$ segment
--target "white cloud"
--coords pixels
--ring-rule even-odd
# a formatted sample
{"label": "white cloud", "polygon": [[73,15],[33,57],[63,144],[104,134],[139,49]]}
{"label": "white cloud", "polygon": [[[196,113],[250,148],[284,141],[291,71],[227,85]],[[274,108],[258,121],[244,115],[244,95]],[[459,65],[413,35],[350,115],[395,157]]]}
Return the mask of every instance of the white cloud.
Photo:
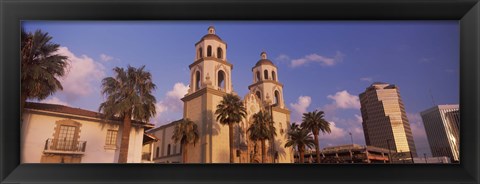
{"label": "white cloud", "polygon": [[154,122],[155,124],[164,123],[168,121],[172,120],[171,117],[166,117],[169,115],[182,112],[183,110],[183,103],[181,100],[187,93],[189,88],[188,85],[179,82],[174,84],[172,90],[168,91],[162,100],[156,103],[156,108],[157,114],[155,115]]}
{"label": "white cloud", "polygon": [[360,105],[359,98],[356,96],[349,94],[348,91],[344,90],[339,92],[338,92],[334,95],[330,95],[326,96],[330,99],[334,100],[335,101],[331,104],[335,105],[336,108],[345,109],[360,109]]}
{"label": "white cloud", "polygon": [[372,82],[374,80],[370,77],[363,77],[359,79],[362,81]]}
{"label": "white cloud", "polygon": [[433,58],[429,58],[423,57],[419,59],[419,63],[429,63],[434,60]]}
{"label": "white cloud", "polygon": [[290,57],[289,56],[285,54],[282,54],[280,55],[276,58],[275,59],[276,61],[283,62],[290,61]]}
{"label": "white cloud", "polygon": [[348,135],[349,136],[347,131],[342,128],[339,127],[338,128],[336,123],[332,121],[330,121],[330,125],[331,133],[320,133],[319,135],[320,143],[322,139],[323,140],[334,141],[340,139],[346,139],[344,138]]}
{"label": "white cloud", "polygon": [[69,104],[68,103],[61,100],[57,97],[53,96],[54,97],[51,97],[41,101],[42,103],[55,104],[67,106],[69,106]]}
{"label": "white cloud", "polygon": [[[351,144],[353,138],[353,143],[356,144],[365,145],[364,135],[362,126],[358,119],[358,115],[354,114],[355,118],[345,118],[347,119],[336,117],[329,118],[327,119],[330,123],[331,134],[320,134],[319,139],[320,137],[320,144],[323,146],[328,146],[328,144],[333,145],[338,145]],[[352,133],[352,137],[350,137],[349,133]]]}
{"label": "white cloud", "polygon": [[113,57],[105,54],[101,54],[100,57],[100,59],[105,62],[106,62],[110,61],[114,59]]}
{"label": "white cloud", "polygon": [[69,66],[65,75],[65,76],[59,79],[62,84],[63,88],[62,94],[63,92],[68,100],[66,101],[71,101],[75,99],[80,96],[86,96],[91,94],[94,90],[99,88],[101,84],[101,81],[105,75],[105,70],[104,66],[100,63],[96,62],[91,58],[86,55],[77,56],[73,53],[66,47],[60,47],[57,52],[62,55],[67,56],[69,61]]}
{"label": "white cloud", "polygon": [[354,115],[356,119],[356,120],[358,123],[362,123],[363,121],[362,117],[360,115],[356,114]]}
{"label": "white cloud", "polygon": [[339,51],[337,51],[335,56],[333,57],[328,57],[317,54],[316,53],[307,55],[302,58],[296,59],[291,60],[291,67],[293,68],[308,64],[314,62],[314,63],[318,63],[322,66],[332,66],[342,61],[345,55]]}
{"label": "white cloud", "polygon": [[302,114],[306,112],[307,112],[307,108],[310,106],[311,102],[311,97],[307,96],[299,96],[297,102],[295,103],[290,103],[290,107],[293,109],[292,118],[293,122],[297,122],[301,121]]}

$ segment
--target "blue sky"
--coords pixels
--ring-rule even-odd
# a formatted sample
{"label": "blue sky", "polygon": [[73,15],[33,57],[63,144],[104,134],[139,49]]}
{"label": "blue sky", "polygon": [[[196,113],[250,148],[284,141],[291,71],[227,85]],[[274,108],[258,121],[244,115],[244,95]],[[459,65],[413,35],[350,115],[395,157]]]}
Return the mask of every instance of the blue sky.
{"label": "blue sky", "polygon": [[152,74],[158,88],[154,93],[158,101],[157,108],[159,112],[152,122],[161,125],[182,117],[182,104],[180,99],[188,88],[189,80],[188,65],[192,63],[195,55],[194,45],[207,31],[207,26],[214,25],[217,33],[228,45],[227,58],[234,66],[232,80],[235,91],[242,97],[248,92],[248,86],[253,82],[251,68],[260,58],[260,52],[266,51],[269,59],[278,66],[278,80],[284,84],[284,98],[286,106],[292,111],[292,122],[298,121],[302,112],[318,109],[326,112],[326,119],[332,122],[333,132],[329,135],[321,135],[320,140],[321,147],[325,146],[351,143],[348,132],[352,132],[355,143],[365,145],[363,134],[358,99],[358,94],[364,91],[372,82],[379,81],[398,85],[414,135],[417,151],[421,155],[430,152],[419,112],[429,108],[434,104],[459,104],[459,30],[458,21],[362,21],[352,22],[346,21],[270,22],[258,21],[252,22],[230,21],[182,21],[170,22],[166,21],[104,22],[72,21],[68,22],[56,21],[27,21],[22,24],[28,32],[40,29],[48,33],[53,37],[52,41],[62,46],[59,52],[69,56],[71,64],[68,75],[61,79],[65,89],[48,98],[45,102],[62,104],[96,111],[103,98],[100,93],[101,79],[112,75],[112,68],[116,66],[123,67],[130,65],[137,67],[144,65]]}

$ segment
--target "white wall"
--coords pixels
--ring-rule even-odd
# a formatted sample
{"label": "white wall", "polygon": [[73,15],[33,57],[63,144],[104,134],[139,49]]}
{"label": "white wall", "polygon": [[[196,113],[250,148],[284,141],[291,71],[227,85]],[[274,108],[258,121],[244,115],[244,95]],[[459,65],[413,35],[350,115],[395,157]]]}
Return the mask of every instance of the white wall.
{"label": "white wall", "polygon": [[[46,115],[34,113],[27,111],[23,114],[24,122],[22,129],[21,161],[23,163],[40,163],[43,153],[46,140],[54,138],[55,127],[57,121],[62,120],[70,119],[81,124],[78,141],[87,141],[85,152],[81,160],[82,163],[114,163],[118,162],[119,149],[122,131],[121,130],[122,126],[115,124],[105,124],[95,121],[90,121],[72,117],[69,118],[51,115]],[[140,163],[141,159],[143,138],[143,128],[137,128],[132,128],[130,138],[129,153],[127,162],[132,163]],[[109,149],[105,147],[107,132],[109,129],[118,130],[117,139],[117,149]]]}

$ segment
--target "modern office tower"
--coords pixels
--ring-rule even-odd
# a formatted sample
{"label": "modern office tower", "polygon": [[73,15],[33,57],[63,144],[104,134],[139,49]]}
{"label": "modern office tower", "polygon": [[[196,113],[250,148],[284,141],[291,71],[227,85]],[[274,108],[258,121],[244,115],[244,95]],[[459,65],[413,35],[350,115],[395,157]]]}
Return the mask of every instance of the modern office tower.
{"label": "modern office tower", "polygon": [[367,145],[393,150],[400,152],[411,152],[414,158],[417,155],[412,133],[406,114],[404,105],[401,99],[398,86],[386,83],[377,82],[366,88],[365,92],[364,92],[359,95],[360,99],[362,117],[363,121],[362,124]]}
{"label": "modern office tower", "polygon": [[421,111],[421,115],[429,143],[432,154],[432,156],[446,156],[450,157],[454,161],[459,161],[460,157],[459,158],[460,130],[460,121],[459,104],[456,105],[441,105],[435,106],[422,112]]}

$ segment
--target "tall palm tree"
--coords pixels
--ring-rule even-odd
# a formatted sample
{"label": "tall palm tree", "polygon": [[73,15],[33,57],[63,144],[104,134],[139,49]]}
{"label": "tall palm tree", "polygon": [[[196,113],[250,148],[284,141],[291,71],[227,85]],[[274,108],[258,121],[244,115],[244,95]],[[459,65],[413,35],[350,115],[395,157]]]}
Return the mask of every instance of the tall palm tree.
{"label": "tall palm tree", "polygon": [[296,130],[300,129],[300,126],[295,122],[291,124],[290,125],[289,132],[298,131]]}
{"label": "tall palm tree", "polygon": [[106,101],[100,104],[99,111],[105,114],[105,118],[123,118],[123,126],[119,158],[118,163],[127,163],[131,124],[132,120],[147,122],[156,114],[155,106],[156,100],[152,93],[152,92],[156,87],[152,80],[152,77],[150,73],[144,70],[145,66],[138,68],[128,66],[127,69],[116,67],[112,70],[115,72],[115,77],[107,77],[102,80],[102,94],[106,96]]}
{"label": "tall palm tree", "polygon": [[234,156],[233,133],[233,126],[238,123],[242,121],[242,119],[246,117],[246,109],[244,105],[240,99],[237,95],[229,94],[225,94],[227,95],[224,95],[222,100],[217,106],[217,108],[215,112],[216,116],[216,120],[218,121],[223,125],[228,125],[229,127],[229,136],[230,156],[230,163],[234,163]]}
{"label": "tall palm tree", "polygon": [[312,138],[309,130],[302,128],[300,128],[293,131],[288,132],[289,137],[285,145],[285,149],[287,147],[297,147],[298,152],[300,153],[300,158],[299,156],[300,163],[304,164],[304,159],[305,147],[311,148],[315,146],[315,142]]}
{"label": "tall palm tree", "polygon": [[316,159],[317,163],[320,163],[320,154],[319,141],[318,136],[320,131],[324,133],[331,133],[330,124],[329,122],[324,119],[324,112],[315,110],[316,111],[304,113],[303,115],[301,127],[305,129],[311,131],[314,137],[315,143],[316,155]]}
{"label": "tall palm tree", "polygon": [[266,151],[266,140],[274,140],[273,137],[276,136],[276,131],[275,129],[273,120],[270,114],[271,113],[269,113],[262,110],[252,116],[253,120],[252,124],[250,126],[247,131],[249,132],[249,138],[253,141],[261,141],[262,164],[263,163],[265,163]]}
{"label": "tall palm tree", "polygon": [[186,145],[189,144],[193,143],[194,145],[198,142],[199,138],[198,127],[194,122],[187,118],[182,120],[178,123],[175,126],[172,138],[176,143],[180,142],[181,143],[182,153],[182,157],[183,163],[187,163],[187,150]]}
{"label": "tall palm tree", "polygon": [[50,42],[52,37],[40,30],[35,31],[35,33],[26,33],[22,27],[21,34],[21,110],[22,112],[27,99],[31,99],[42,100],[53,94],[58,90],[64,90],[58,78],[64,76],[66,72],[66,68],[68,64],[68,57],[56,53],[61,45]]}

